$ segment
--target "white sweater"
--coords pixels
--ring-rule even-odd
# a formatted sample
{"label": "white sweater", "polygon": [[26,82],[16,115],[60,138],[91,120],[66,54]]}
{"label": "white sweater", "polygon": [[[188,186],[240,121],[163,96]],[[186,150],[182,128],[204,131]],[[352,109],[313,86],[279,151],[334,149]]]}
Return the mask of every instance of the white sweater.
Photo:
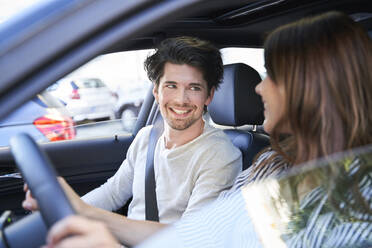
{"label": "white sweater", "polygon": [[[217,197],[221,191],[229,189],[242,168],[242,159],[241,152],[234,146],[223,132],[205,123],[203,133],[193,140],[179,147],[169,149],[165,148],[164,133],[159,139],[155,148],[154,165],[157,199],[159,214],[159,221],[163,223],[171,223],[181,218],[182,216],[196,211]],[[91,205],[111,211],[115,210],[123,206],[129,198],[133,196],[128,212],[128,217],[134,219],[145,220],[145,194],[144,190],[146,161],[149,137],[152,125],[141,129],[128,150],[126,158],[114,176],[101,186],[83,196],[83,200]]]}

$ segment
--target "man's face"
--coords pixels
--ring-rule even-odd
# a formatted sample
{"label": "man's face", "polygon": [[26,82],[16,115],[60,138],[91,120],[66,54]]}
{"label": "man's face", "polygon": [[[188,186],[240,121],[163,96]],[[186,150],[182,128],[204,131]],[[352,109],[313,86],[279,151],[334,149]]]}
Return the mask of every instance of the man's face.
{"label": "man's face", "polygon": [[153,93],[155,98],[159,105],[162,116],[170,128],[177,130],[184,130],[195,124],[201,124],[204,107],[204,105],[208,105],[212,99],[214,91],[213,88],[208,96],[208,90],[207,83],[204,79],[202,74],[197,68],[184,64],[180,65],[167,62],[164,66],[164,73],[159,81],[159,85],[154,87]]}

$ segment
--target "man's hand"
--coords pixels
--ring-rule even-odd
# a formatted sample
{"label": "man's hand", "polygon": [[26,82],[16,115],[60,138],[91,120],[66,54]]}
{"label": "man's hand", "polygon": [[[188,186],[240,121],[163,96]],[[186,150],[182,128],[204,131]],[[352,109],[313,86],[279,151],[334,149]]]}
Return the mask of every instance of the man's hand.
{"label": "man's hand", "polygon": [[[74,190],[69,186],[63,178],[59,177],[58,180],[72,206],[78,215],[84,216],[86,218],[102,221],[119,242],[126,245],[133,246],[138,244],[150,236],[166,226],[166,224],[150,221],[131,220],[124,216],[91,206],[81,200]],[[26,198],[23,204],[24,208],[33,211],[38,210],[38,206],[36,200],[33,198],[26,184],[24,188],[26,192]],[[79,242],[80,240],[89,238],[91,233],[89,224],[82,230],[82,238],[76,240],[71,237],[72,242]],[[57,242],[49,242],[50,246],[47,247],[69,247],[69,245],[63,246],[59,246],[60,243],[56,246]],[[71,227],[78,227],[78,223],[82,221],[72,221],[73,223]],[[107,237],[106,233],[103,237],[99,237],[98,241],[105,241]],[[86,219],[84,219],[84,225],[91,222]],[[95,247],[89,244],[85,246],[80,247]],[[93,243],[95,237],[94,234],[91,238]],[[79,230],[71,229],[71,232],[76,232]],[[62,238],[58,238],[58,242],[62,242]],[[70,235],[66,233],[65,236]],[[70,238],[66,239],[70,241]]]}
{"label": "man's hand", "polygon": [[22,203],[22,207],[27,210],[32,211],[37,211],[39,208],[36,199],[34,199],[32,195],[30,190],[29,189],[27,184],[25,182],[23,189],[26,194],[25,196],[25,200]]}
{"label": "man's hand", "polygon": [[53,225],[49,232],[47,236],[47,244],[43,248],[72,248],[77,247],[82,248],[86,247],[92,248],[96,247],[105,248],[121,247],[119,244],[111,234],[103,223],[96,221],[89,220],[83,217],[79,216],[70,216],[60,221]]}
{"label": "man's hand", "polygon": [[[80,198],[77,194],[67,183],[62,177],[57,178],[68,199],[77,213],[84,213],[84,210],[87,206]],[[24,184],[24,188],[23,189],[25,193],[26,191],[25,199],[22,203],[22,207],[27,210],[31,211],[35,211],[39,210],[39,207],[36,199],[33,197],[31,192],[27,184]]]}

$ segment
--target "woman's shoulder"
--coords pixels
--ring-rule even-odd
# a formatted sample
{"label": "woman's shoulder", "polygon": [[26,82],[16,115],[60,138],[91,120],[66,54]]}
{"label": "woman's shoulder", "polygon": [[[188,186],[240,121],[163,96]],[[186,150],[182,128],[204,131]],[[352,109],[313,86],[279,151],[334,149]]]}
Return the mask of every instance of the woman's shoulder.
{"label": "woman's shoulder", "polygon": [[258,156],[254,163],[249,168],[242,172],[237,178],[233,188],[237,189],[245,185],[262,180],[268,177],[277,176],[286,171],[287,171],[290,166],[289,164],[285,162],[283,158],[277,152],[270,148],[268,148]]}

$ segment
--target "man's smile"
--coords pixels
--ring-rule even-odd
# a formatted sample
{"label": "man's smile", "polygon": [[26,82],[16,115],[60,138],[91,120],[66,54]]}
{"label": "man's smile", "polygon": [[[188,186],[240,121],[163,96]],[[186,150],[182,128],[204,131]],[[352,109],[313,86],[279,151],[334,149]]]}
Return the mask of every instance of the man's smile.
{"label": "man's smile", "polygon": [[176,114],[177,116],[184,117],[188,115],[193,109],[192,108],[188,108],[184,109],[186,108],[169,107],[169,108],[173,114]]}

